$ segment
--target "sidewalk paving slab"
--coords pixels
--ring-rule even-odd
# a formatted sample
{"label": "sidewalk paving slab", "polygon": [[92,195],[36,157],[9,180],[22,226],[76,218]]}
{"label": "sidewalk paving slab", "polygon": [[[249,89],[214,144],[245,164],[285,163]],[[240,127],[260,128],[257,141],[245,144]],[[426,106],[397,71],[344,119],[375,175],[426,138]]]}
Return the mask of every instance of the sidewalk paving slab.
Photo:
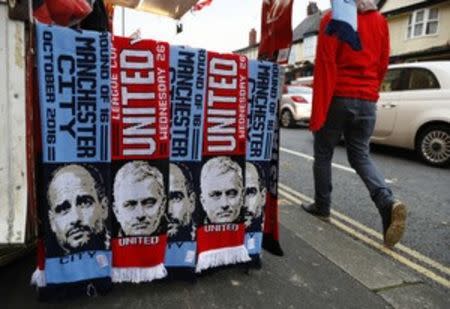
{"label": "sidewalk paving slab", "polygon": [[427,284],[415,273],[410,269],[346,234],[331,224],[322,221],[304,212],[300,206],[287,203],[280,207],[280,220],[284,226],[310,245],[316,250],[370,290],[384,298],[393,308],[421,308],[446,309],[450,308],[450,293],[444,288],[438,289]]}
{"label": "sidewalk paving slab", "polygon": [[397,262],[396,262],[358,241],[357,241],[330,224],[322,221],[306,213],[297,205],[282,205],[280,211],[280,219],[285,226],[330,260],[344,270],[353,277],[360,281],[363,285],[372,290],[376,290],[391,286],[396,286],[405,283],[411,283],[420,282],[419,278]]}
{"label": "sidewalk paving slab", "polygon": [[[117,285],[109,295],[92,298],[84,297],[62,303],[68,308],[89,308],[94,307],[123,308],[286,308],[390,308],[386,301],[351,277],[286,228],[281,227],[285,257],[276,257],[265,252],[263,259],[263,268],[259,270],[252,270],[247,274],[238,266],[222,269],[200,276],[195,284],[169,280],[137,285],[127,284]],[[50,308],[60,305],[38,303],[33,288],[29,286],[29,277],[34,267],[34,257],[30,255],[0,270],[0,295],[3,304],[2,308]]]}
{"label": "sidewalk paving slab", "polygon": [[242,267],[237,266],[219,269],[200,276],[196,283],[165,280],[144,284],[126,284],[116,285],[113,291],[107,295],[93,298],[83,297],[57,304],[38,303],[35,289],[29,285],[30,276],[35,266],[35,256],[31,254],[5,267],[0,268],[0,290],[1,308],[61,308],[61,304],[66,308],[200,308],[363,308],[450,308],[449,295],[422,282],[420,278],[402,265],[357,241],[330,224],[325,223],[301,211],[299,207],[294,205],[281,205],[280,210],[280,227],[281,243],[285,253],[284,257],[277,257],[265,252],[263,256],[263,268],[246,273]]}
{"label": "sidewalk paving slab", "polygon": [[444,295],[441,291],[434,289],[427,285],[423,284],[415,284],[413,285],[402,286],[378,292],[380,295],[395,308],[402,309],[420,308],[425,309],[446,309],[450,308],[450,301],[448,295]]}

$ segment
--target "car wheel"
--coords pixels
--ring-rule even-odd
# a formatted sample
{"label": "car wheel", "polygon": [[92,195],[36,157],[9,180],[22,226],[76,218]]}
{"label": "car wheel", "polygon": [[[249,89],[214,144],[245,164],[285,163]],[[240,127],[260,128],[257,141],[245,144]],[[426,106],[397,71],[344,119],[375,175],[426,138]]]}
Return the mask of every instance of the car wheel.
{"label": "car wheel", "polygon": [[280,119],[280,122],[283,127],[289,127],[293,126],[294,121],[293,118],[292,113],[287,109],[286,109],[282,111]]}
{"label": "car wheel", "polygon": [[434,166],[445,166],[450,164],[450,126],[442,125],[433,125],[426,128],[419,134],[416,145],[416,150],[422,159],[427,163]]}

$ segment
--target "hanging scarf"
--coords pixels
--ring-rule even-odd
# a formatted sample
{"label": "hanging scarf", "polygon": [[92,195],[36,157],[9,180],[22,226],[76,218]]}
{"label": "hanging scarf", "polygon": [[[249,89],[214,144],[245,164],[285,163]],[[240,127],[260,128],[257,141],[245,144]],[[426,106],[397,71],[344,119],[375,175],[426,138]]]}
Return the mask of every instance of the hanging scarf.
{"label": "hanging scarf", "polygon": [[245,184],[246,190],[244,209],[244,214],[246,231],[245,240],[246,247],[252,259],[252,264],[256,266],[261,265],[260,260],[263,236],[262,229],[264,218],[264,213],[268,199],[270,161],[272,154],[273,140],[278,104],[279,74],[279,66],[273,63],[253,60],[249,60],[249,96],[248,119],[248,131],[246,160],[246,180]]}
{"label": "hanging scarf", "polygon": [[246,136],[247,99],[247,58],[239,55],[208,52],[207,57],[208,64],[207,95],[204,105],[204,115],[203,164],[200,176],[200,200],[203,210],[202,221],[197,230],[197,245],[198,257],[196,271],[200,272],[208,268],[242,262],[248,262],[250,258],[244,244],[245,228],[242,215],[242,209],[244,198]]}
{"label": "hanging scarf", "polygon": [[[263,248],[273,254],[279,256],[283,256],[284,254],[279,241],[279,228],[278,205],[278,190],[279,168],[279,135],[280,133],[278,121],[273,121],[273,129],[274,133],[272,143],[272,148],[270,158],[270,167],[267,201],[264,213],[265,221],[263,227]],[[271,97],[276,96],[278,99],[278,103],[281,98],[281,90],[282,78],[280,73],[278,82],[278,86],[276,90],[274,88],[271,92]],[[277,108],[276,113],[276,119],[279,119],[279,111]]]}
{"label": "hanging scarf", "polygon": [[91,13],[93,9],[90,1],[84,0],[33,0],[32,4],[33,6],[33,17],[39,21],[48,24],[55,23],[62,26],[70,26],[79,22]]}
{"label": "hanging scarf", "polygon": [[287,63],[288,61],[292,40],[293,33],[292,28],[292,16],[293,0],[264,0],[262,4],[261,23],[261,38],[258,53],[258,59],[268,60],[280,63]]}
{"label": "hanging scarf", "polygon": [[111,264],[109,211],[110,196],[109,189],[110,147],[109,122],[110,102],[110,40],[107,32],[76,31],[64,27],[36,24],[37,57],[40,109],[42,128],[42,159],[39,182],[40,194],[39,212],[42,223],[43,244],[39,244],[40,265],[33,277],[41,292],[53,299],[85,294],[91,296],[108,291],[111,287]]}
{"label": "hanging scarf", "polygon": [[203,9],[205,7],[211,5],[211,4],[213,0],[202,0],[204,1],[200,1],[191,8],[192,11],[199,11]]}
{"label": "hanging scarf", "polygon": [[357,6],[355,0],[332,0],[332,18],[326,29],[326,33],[330,35],[335,35],[342,41],[347,43],[355,50],[362,50],[360,39],[357,30]]}
{"label": "hanging scarf", "polygon": [[171,277],[190,278],[194,276],[196,257],[196,224],[194,217],[201,207],[198,203],[199,192],[198,187],[198,177],[201,167],[203,132],[203,103],[205,99],[206,73],[206,51],[202,49],[196,49],[173,46],[170,50],[171,82],[171,106],[172,112],[170,170],[169,183],[168,228],[168,242],[165,263]]}
{"label": "hanging scarf", "polygon": [[113,40],[112,61],[112,126],[113,206],[114,215],[112,248],[113,254],[113,263],[112,278],[113,282],[146,282],[165,277],[167,273],[163,263],[166,249],[166,230],[167,226],[165,218],[168,188],[170,132],[169,63],[169,47],[167,43],[150,40],[137,40],[114,36]]}

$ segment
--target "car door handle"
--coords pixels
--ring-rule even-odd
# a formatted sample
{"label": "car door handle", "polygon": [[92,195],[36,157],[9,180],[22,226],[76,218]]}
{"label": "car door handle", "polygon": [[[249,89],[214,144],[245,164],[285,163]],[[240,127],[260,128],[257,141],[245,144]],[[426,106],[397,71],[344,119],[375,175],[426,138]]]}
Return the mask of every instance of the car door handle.
{"label": "car door handle", "polygon": [[389,109],[396,107],[398,105],[388,102],[390,103],[386,103],[382,104],[382,107]]}

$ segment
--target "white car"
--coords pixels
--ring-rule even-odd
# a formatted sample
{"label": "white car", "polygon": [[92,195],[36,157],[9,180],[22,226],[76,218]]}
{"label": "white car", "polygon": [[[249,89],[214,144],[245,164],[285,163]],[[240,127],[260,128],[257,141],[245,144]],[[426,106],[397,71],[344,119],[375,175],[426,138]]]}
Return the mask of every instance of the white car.
{"label": "white car", "polygon": [[287,90],[285,94],[283,94],[280,104],[280,122],[283,127],[290,127],[298,123],[301,124],[308,124],[310,120],[311,113],[312,95],[312,88],[308,87],[300,86],[287,86]]}
{"label": "white car", "polygon": [[438,62],[425,62],[409,63],[390,66],[380,89],[380,98],[377,105],[377,119],[375,129],[371,141],[373,143],[389,145],[416,150],[420,157],[429,164],[437,166],[450,165],[450,61],[440,61]]}

